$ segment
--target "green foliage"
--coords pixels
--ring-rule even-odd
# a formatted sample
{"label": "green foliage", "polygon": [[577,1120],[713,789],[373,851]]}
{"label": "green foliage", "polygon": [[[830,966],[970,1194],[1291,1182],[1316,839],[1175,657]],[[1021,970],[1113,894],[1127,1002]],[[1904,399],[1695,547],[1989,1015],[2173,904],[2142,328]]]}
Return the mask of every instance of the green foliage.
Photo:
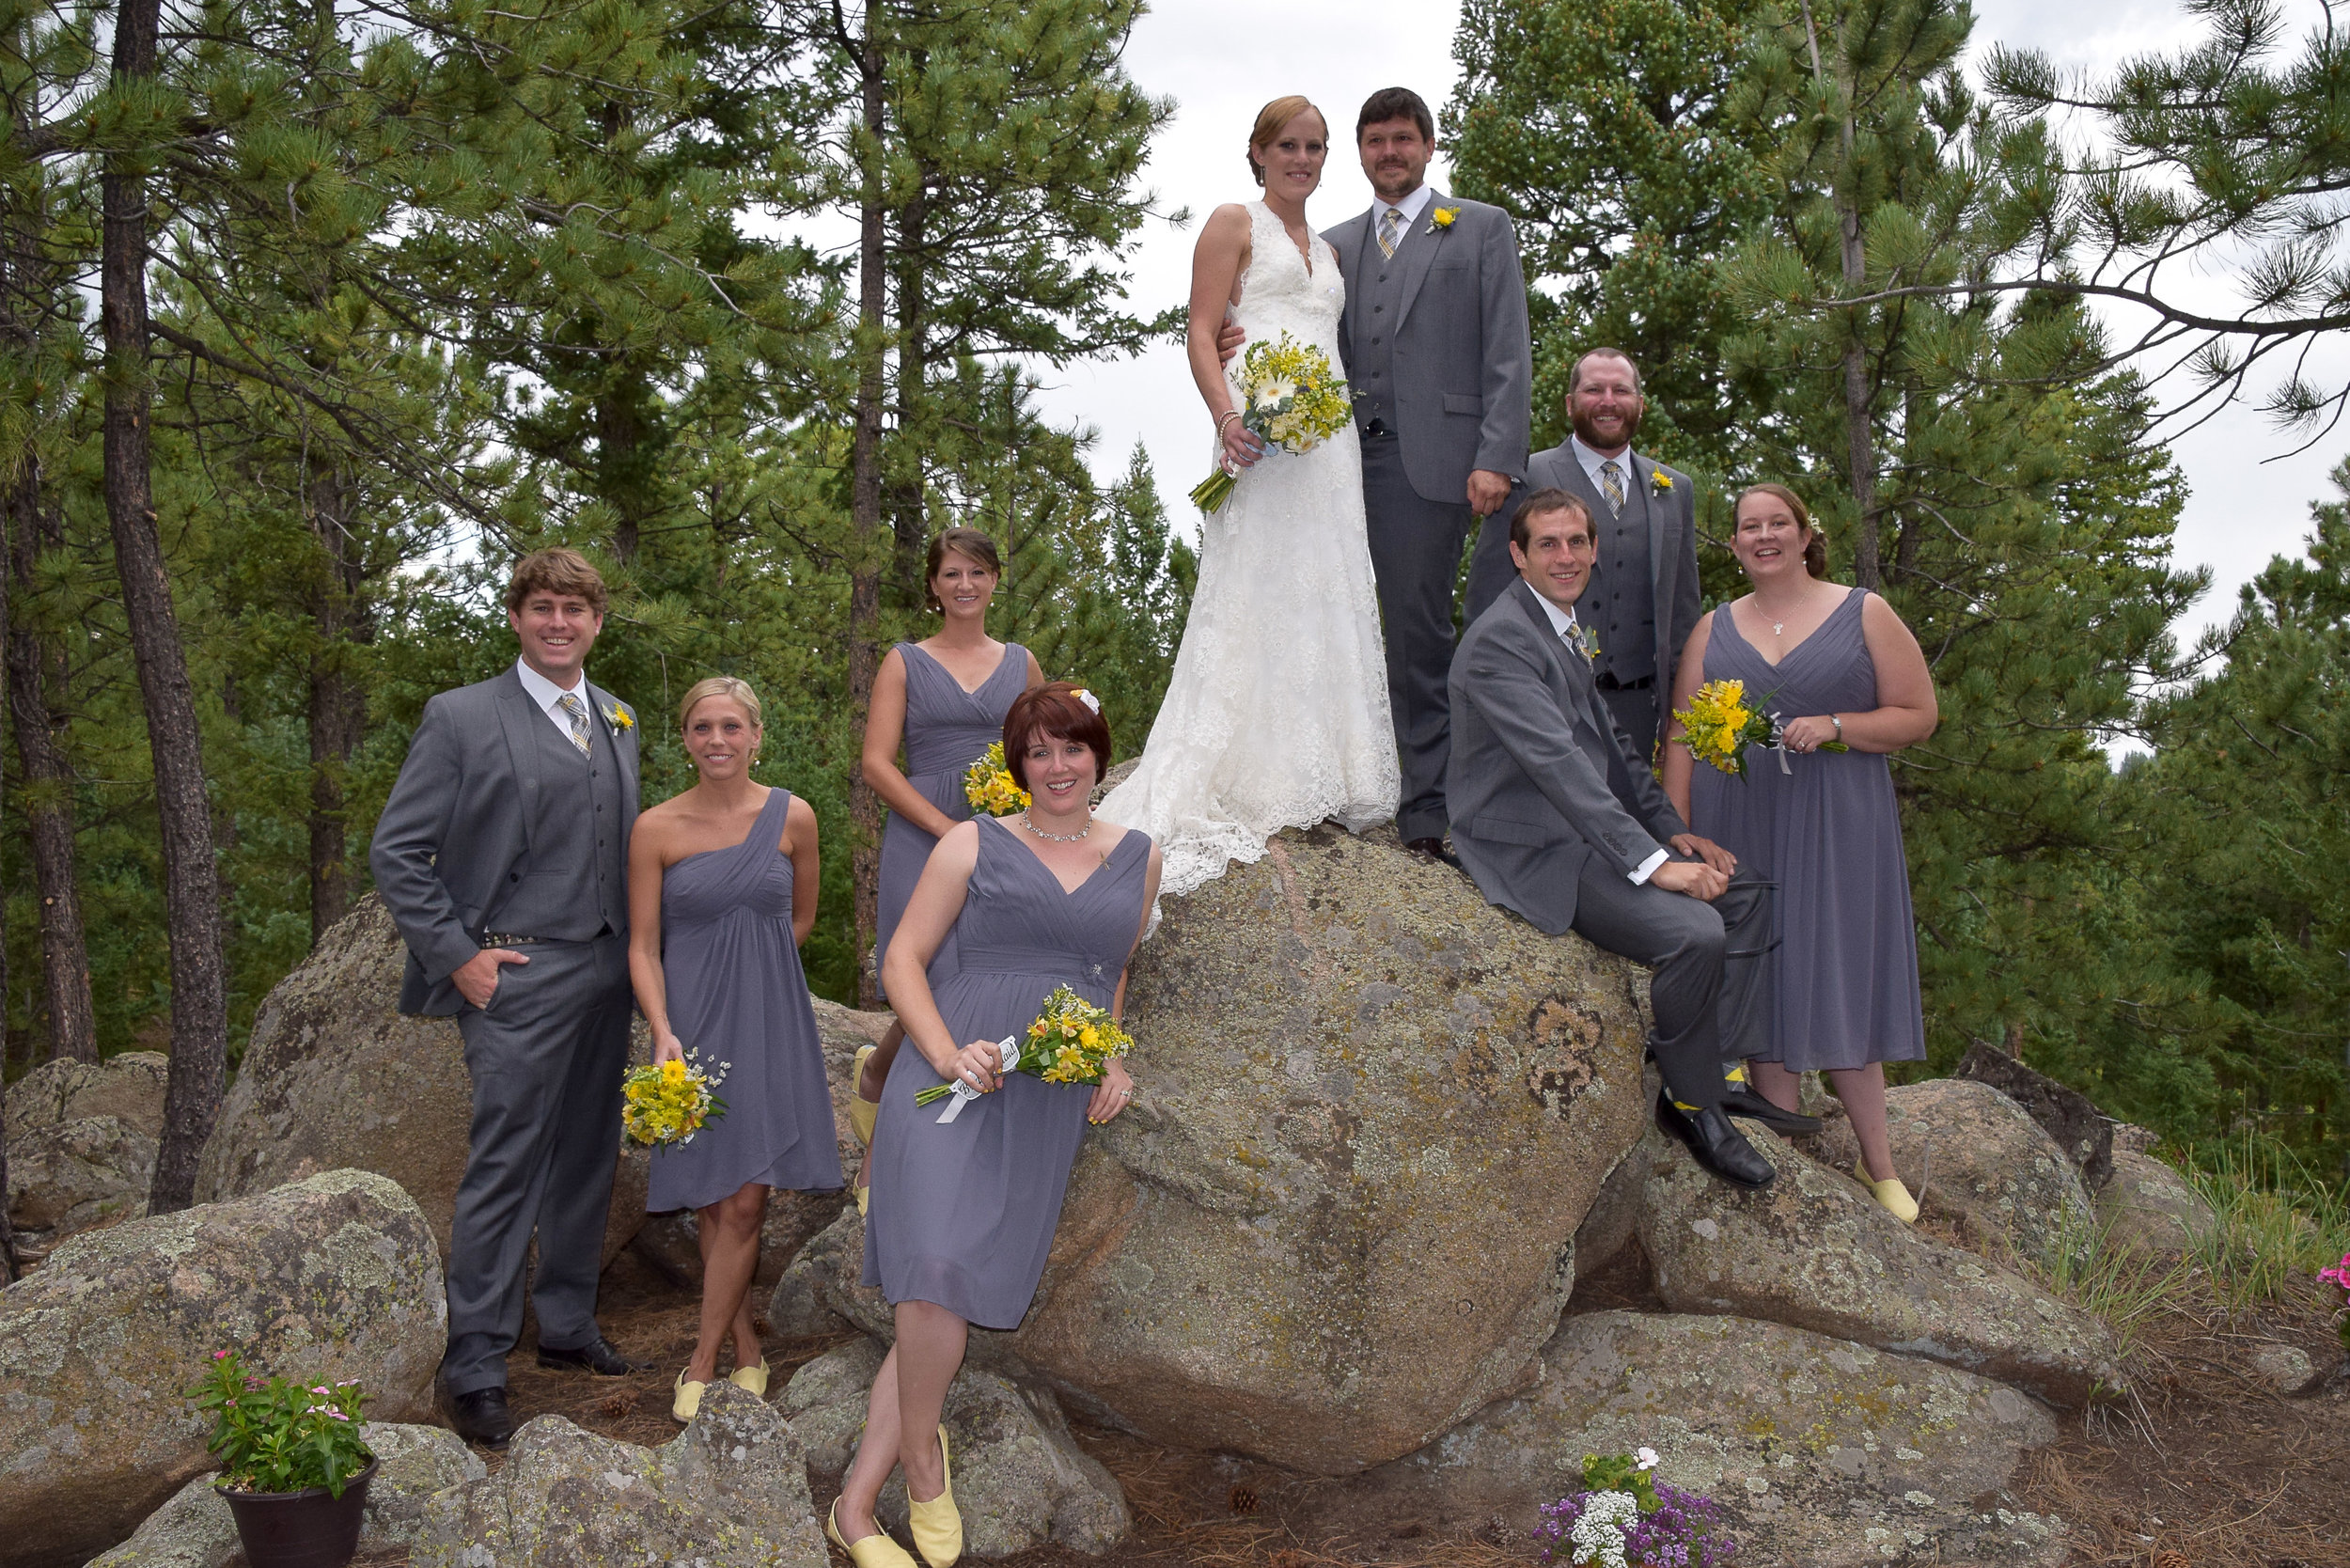
{"label": "green foliage", "polygon": [[362,1439],[364,1394],[355,1381],[307,1387],[278,1375],[264,1378],[248,1372],[236,1350],[214,1350],[205,1378],[187,1396],[197,1409],[214,1416],[214,1431],[206,1447],[223,1462],[222,1484],[259,1493],[290,1493],[321,1486],[339,1499],[346,1482],[374,1460]]}

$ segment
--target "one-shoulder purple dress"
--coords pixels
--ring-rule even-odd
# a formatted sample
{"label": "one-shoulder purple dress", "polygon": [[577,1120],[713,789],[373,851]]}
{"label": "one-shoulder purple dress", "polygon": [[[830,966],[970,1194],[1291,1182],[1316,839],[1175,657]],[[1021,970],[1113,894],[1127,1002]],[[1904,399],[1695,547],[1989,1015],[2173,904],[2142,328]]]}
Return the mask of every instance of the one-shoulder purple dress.
{"label": "one-shoulder purple dress", "polygon": [[[1774,956],[1777,1001],[1771,1057],[1792,1072],[1852,1069],[1872,1062],[1923,1059],[1925,1053],[1913,907],[1896,799],[1886,755],[1861,752],[1793,754],[1751,747],[1746,782],[1701,763],[1695,768],[1692,794],[1693,830],[1721,844],[1760,875],[1777,879],[1780,943]],[[1863,591],[1856,589],[1774,668],[1740,634],[1726,605],[1714,615],[1704,660],[1704,681],[1740,680],[1766,712],[1784,717],[1872,710],[1878,706],[1876,672],[1862,634]]]}
{"label": "one-shoulder purple dress", "polygon": [[[938,1124],[945,1102],[916,1107],[915,1094],[944,1080],[911,1044],[899,1052],[885,1089],[873,1151],[863,1282],[880,1287],[889,1302],[931,1301],[984,1328],[1015,1329],[1029,1307],[1050,1250],[1072,1165],[1086,1129],[1090,1086],[1048,1083],[1026,1073],[1007,1074],[1001,1088],[966,1105],[951,1124]],[[1141,927],[1151,840],[1131,828],[1084,883],[1069,892],[1006,822],[980,822],[978,857],[954,931],[952,971],[934,962],[929,976],[941,1014],[957,1044],[1026,1033],[1049,996],[1063,983],[1095,1005],[1108,1006]]]}
{"label": "one-shoulder purple dress", "polygon": [[663,966],[670,1021],[676,1034],[705,1067],[732,1063],[716,1092],[728,1108],[684,1145],[655,1149],[650,1161],[648,1212],[707,1207],[754,1182],[776,1188],[826,1191],[843,1185],[822,1046],[792,929],[793,868],[780,847],[791,794],[773,788],[749,835],[738,845],[685,856],[665,870],[662,886]]}
{"label": "one-shoulder purple dress", "polygon": [[[907,781],[938,809],[957,822],[974,815],[964,790],[966,772],[1001,736],[1004,718],[1014,699],[1026,689],[1029,654],[1021,645],[1008,644],[998,667],[974,691],[966,692],[940,662],[911,641],[896,645],[906,671],[906,704],[903,736]],[[937,839],[893,811],[885,823],[878,869],[875,964],[876,986],[891,938]]]}

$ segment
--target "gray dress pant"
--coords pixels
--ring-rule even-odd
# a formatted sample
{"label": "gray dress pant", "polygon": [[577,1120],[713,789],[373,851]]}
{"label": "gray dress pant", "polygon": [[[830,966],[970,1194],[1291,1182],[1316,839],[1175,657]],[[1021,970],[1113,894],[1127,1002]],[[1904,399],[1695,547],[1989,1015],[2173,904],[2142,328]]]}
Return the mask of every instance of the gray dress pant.
{"label": "gray dress pant", "polygon": [[543,941],[520,949],[529,963],[505,965],[488,1009],[464,1008],[458,1017],[473,1088],[470,1153],[455,1203],[447,1273],[448,1331],[442,1373],[450,1395],[506,1386],[506,1357],[521,1335],[529,1244],[536,1232],[540,1254],[529,1292],[543,1347],[575,1349],[598,1339],[595,1302],[621,1124],[620,1081],[626,1066],[632,1006],[625,937],[607,934],[588,942]]}
{"label": "gray dress pant", "polygon": [[1633,689],[1598,689],[1597,694],[1634,744],[1637,754],[1653,767],[1656,767],[1657,713],[1655,683]]}
{"label": "gray dress pant", "polygon": [[1389,435],[1361,440],[1367,531],[1382,618],[1392,718],[1402,772],[1397,827],[1402,839],[1442,838],[1449,825],[1443,791],[1449,739],[1448,680],[1456,635],[1452,607],[1464,550],[1474,519],[1465,501],[1430,502],[1416,492],[1405,473],[1399,438]]}
{"label": "gray dress pant", "polygon": [[1720,1102],[1726,1069],[1750,1056],[1768,1054],[1772,997],[1766,956],[1774,945],[1774,893],[1770,885],[1742,867],[1724,894],[1711,902],[1630,880],[1594,854],[1580,873],[1574,930],[1596,945],[1653,969],[1651,1045],[1668,1090],[1680,1103],[1702,1108]]}

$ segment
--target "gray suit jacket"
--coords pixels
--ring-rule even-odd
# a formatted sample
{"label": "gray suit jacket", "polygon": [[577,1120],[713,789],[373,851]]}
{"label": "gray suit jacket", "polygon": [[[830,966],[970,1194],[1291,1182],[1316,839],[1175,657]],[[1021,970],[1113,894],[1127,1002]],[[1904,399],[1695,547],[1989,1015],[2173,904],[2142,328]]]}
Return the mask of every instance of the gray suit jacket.
{"label": "gray suit jacket", "polygon": [[[1647,497],[1652,523],[1650,543],[1656,643],[1654,656],[1659,677],[1654,692],[1657,709],[1656,735],[1667,733],[1671,711],[1673,677],[1678,659],[1700,612],[1700,589],[1694,535],[1694,483],[1687,475],[1635,452],[1629,454],[1635,481]],[[1534,453],[1528,461],[1525,484],[1514,499],[1544,487],[1562,488],[1585,500],[1595,519],[1609,515],[1605,498],[1582,467],[1570,442]],[[1655,478],[1662,473],[1669,481],[1669,488],[1659,494]]]}
{"label": "gray suit jacket", "polygon": [[1450,668],[1451,747],[1445,788],[1454,851],[1489,902],[1514,911],[1552,935],[1568,931],[1576,914],[1578,878],[1592,857],[1625,877],[1687,828],[1596,693],[1587,664],[1557,636],[1536,594],[1522,580],[1513,583],[1465,634]]}
{"label": "gray suit jacket", "polygon": [[[518,880],[529,852],[531,825],[550,781],[540,778],[533,726],[551,722],[530,700],[512,667],[490,680],[431,698],[375,831],[368,858],[378,889],[409,949],[399,1005],[402,1012],[453,1016],[464,1005],[449,976],[481,949],[480,933],[495,928],[499,901]],[[622,855],[637,809],[640,764],[633,713],[611,694],[588,682],[591,713],[612,744],[620,767]],[[629,727],[615,727],[608,716],[616,711],[631,717]]]}
{"label": "gray suit jacket", "polygon": [[[1524,280],[1511,220],[1500,208],[1436,193],[1418,222],[1425,227],[1438,207],[1459,209],[1455,222],[1403,253],[1406,266],[1401,311],[1393,335],[1393,375],[1402,461],[1414,490],[1429,502],[1465,504],[1467,476],[1478,468],[1517,478],[1524,473],[1530,436],[1531,347]],[[1372,209],[1324,231],[1348,278],[1361,278],[1378,258]],[[1340,339],[1343,354],[1351,350],[1351,319],[1341,316]]]}

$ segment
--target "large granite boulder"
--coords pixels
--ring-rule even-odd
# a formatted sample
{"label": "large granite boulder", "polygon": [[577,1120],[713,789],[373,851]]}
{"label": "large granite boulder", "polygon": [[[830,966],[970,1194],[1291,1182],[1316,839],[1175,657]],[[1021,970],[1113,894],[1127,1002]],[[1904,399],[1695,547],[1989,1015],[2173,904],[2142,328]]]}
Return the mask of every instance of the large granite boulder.
{"label": "large granite boulder", "polygon": [[131,1050],[94,1064],[58,1058],[34,1068],[6,1090],[6,1121],[13,1150],[15,1137],[28,1131],[88,1118],[114,1117],[153,1140],[161,1137],[169,1058],[161,1052]]}
{"label": "large granite boulder", "polygon": [[[323,1169],[358,1168],[390,1177],[414,1198],[428,1218],[436,1247],[446,1256],[454,1201],[469,1149],[471,1082],[454,1019],[400,1015],[396,1007],[406,949],[378,896],[369,894],[263,999],[240,1068],[198,1167],[197,1200],[215,1201],[263,1191]],[[618,1166],[603,1255],[607,1264],[644,1222],[648,1154],[626,1144]]]}
{"label": "large granite boulder", "polygon": [[1982,1258],[1935,1241],[1893,1218],[1853,1183],[1749,1122],[1746,1135],[1778,1169],[1778,1181],[1759,1193],[1736,1189],[1704,1175],[1679,1147],[1652,1133],[1640,1155],[1648,1168],[1637,1227],[1661,1297],[1675,1311],[1731,1314],[1773,1322],[1964,1368],[2024,1388],[2057,1405],[2074,1407],[2123,1383],[2112,1336],[2100,1322]]}
{"label": "large granite boulder", "polygon": [[408,1560],[414,1568],[574,1568],[593,1564],[758,1564],[764,1568],[827,1568],[828,1555],[808,1491],[805,1452],[775,1407],[728,1383],[713,1384],[694,1422],[675,1439],[653,1450],[589,1434],[559,1416],[538,1417],[518,1430],[498,1474],[441,1492],[430,1500]]}
{"label": "large granite boulder", "polygon": [[157,1157],[157,1139],[118,1117],[109,1115],[80,1118],[25,1130],[8,1129],[7,1201],[10,1223],[28,1243],[45,1247],[92,1228],[144,1215]]}
{"label": "large granite boulder", "polygon": [[370,1396],[369,1414],[394,1422],[428,1417],[447,1317],[440,1260],[422,1213],[391,1181],[365,1171],[337,1170],[247,1200],[124,1222],[69,1240],[34,1274],[0,1294],[0,1566],[19,1568],[74,1563],[123,1539],[195,1475],[214,1467],[204,1448],[211,1425],[182,1396],[200,1380],[212,1348],[237,1347],[256,1371],[359,1382]]}
{"label": "large granite boulder", "polygon": [[[1887,1095],[1888,1134],[1897,1169],[1919,1199],[1924,1217],[1949,1221],[1974,1249],[2000,1259],[2046,1260],[2090,1240],[2094,1225],[2092,1199],[2063,1148],[2013,1099],[1985,1082],[1968,1079],[1935,1079],[1890,1088]],[[1848,1174],[1858,1174],[1859,1146],[1841,1107],[1820,1135],[1798,1145]]]}
{"label": "large granite boulder", "polygon": [[1962,1058],[1953,1075],[1984,1083],[2007,1095],[2049,1135],[2078,1172],[2090,1192],[2100,1190],[2111,1175],[2115,1129],[2119,1125],[2104,1115],[2084,1094],[2042,1074],[1984,1041],[1976,1040]]}
{"label": "large granite boulder", "polygon": [[[416,1539],[429,1500],[434,1493],[486,1476],[486,1466],[455,1435],[445,1428],[370,1421],[363,1434],[378,1466],[369,1486],[359,1544],[362,1553],[387,1552],[410,1547]],[[87,1568],[245,1568],[240,1540],[228,1506],[214,1490],[218,1473],[208,1473],[190,1482],[140,1526],[130,1540],[91,1561]]]}
{"label": "large granite boulder", "polygon": [[2106,1247],[2158,1259],[2180,1257],[2197,1246],[2217,1222],[2212,1207],[2174,1168],[2145,1153],[2117,1147],[2111,1153],[2112,1175],[2096,1199],[2098,1219],[2104,1231]]}
{"label": "large granite boulder", "polygon": [[[1008,1357],[967,1361],[949,1391],[943,1414],[957,1474],[970,1479],[957,1494],[964,1523],[966,1555],[983,1560],[1007,1557],[1051,1544],[1092,1556],[1106,1552],[1128,1535],[1133,1522],[1121,1489],[1103,1466],[1076,1447],[1059,1405],[1041,1380]],[[867,1415],[870,1391],[884,1352],[872,1340],[862,1339],[827,1353],[798,1370],[779,1399],[789,1423],[806,1449],[810,1475],[834,1486],[852,1459]],[[902,1475],[894,1475],[885,1488],[878,1510],[882,1523],[906,1540],[907,1507]]]}
{"label": "large granite boulder", "polygon": [[1640,984],[1633,968],[1574,938],[1552,938],[1485,902],[1465,876],[1409,855],[1386,828],[1360,839],[1324,827],[1277,836],[1263,857],[1166,905],[1159,931],[1135,955],[1126,1003],[1140,1095],[1079,1160],[1042,1291],[1015,1342],[1025,1360],[1156,1442],[1261,1454],[1310,1472],[1344,1473],[1404,1454],[1529,1378],[1572,1286],[1571,1241],[1604,1177],[1642,1128]]}
{"label": "large granite boulder", "polygon": [[1352,1489],[1420,1498],[1441,1525],[1481,1525],[1496,1514],[1521,1536],[1538,1523],[1540,1507],[1579,1488],[1582,1456],[1655,1449],[1660,1479],[1714,1499],[1741,1541],[1736,1561],[1756,1568],[1851,1568],[1891,1561],[2056,1563],[2065,1549],[2052,1519],[1973,1510],[1972,1500],[2009,1485],[2023,1451],[2055,1440],[2057,1423],[2040,1404],[2015,1390],[1968,1372],[1747,1318],[1608,1312],[1570,1316],[1543,1355],[1541,1379],[1534,1388],[1489,1406],[1428,1448],[1349,1483],[1335,1504],[1342,1510]]}

